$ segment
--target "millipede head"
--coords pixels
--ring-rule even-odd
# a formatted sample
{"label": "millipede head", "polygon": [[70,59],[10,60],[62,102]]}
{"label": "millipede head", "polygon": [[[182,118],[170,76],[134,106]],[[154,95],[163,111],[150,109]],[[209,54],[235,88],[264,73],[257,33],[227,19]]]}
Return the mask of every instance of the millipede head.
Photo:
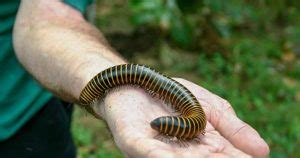
{"label": "millipede head", "polygon": [[160,128],[161,124],[160,118],[157,118],[153,120],[153,122],[152,120],[150,124],[151,128],[159,132],[160,132]]}

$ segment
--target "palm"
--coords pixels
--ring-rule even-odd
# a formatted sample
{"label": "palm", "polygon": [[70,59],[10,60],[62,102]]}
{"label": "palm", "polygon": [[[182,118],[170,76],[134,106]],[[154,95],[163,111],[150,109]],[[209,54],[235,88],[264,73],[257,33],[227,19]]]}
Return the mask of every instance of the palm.
{"label": "palm", "polygon": [[[239,149],[235,148],[233,144],[226,138],[226,133],[218,132],[220,127],[214,127],[223,120],[218,118],[221,116],[227,117],[219,112],[217,104],[222,104],[223,111],[228,110],[224,114],[234,117],[234,113],[230,107],[225,105],[223,100],[203,89],[201,94],[196,94],[199,92],[199,88],[187,81],[179,80],[183,84],[192,91],[199,100],[205,111],[208,121],[206,128],[206,132],[204,136],[201,136],[201,143],[190,142],[188,147],[181,147],[176,143],[166,143],[154,138],[158,133],[150,127],[150,122],[157,117],[161,116],[176,115],[168,108],[166,108],[160,100],[154,99],[148,95],[145,95],[144,91],[140,89],[138,90],[134,88],[122,88],[107,95],[104,108],[101,110],[105,110],[105,118],[113,134],[115,140],[117,144],[124,153],[126,155],[132,157],[172,157],[176,156],[181,157],[200,157],[213,156],[246,157],[248,156]],[[233,136],[238,135],[238,132],[247,126],[242,126],[231,134]],[[246,152],[251,153],[251,151],[247,151]],[[242,148],[244,145],[242,142]]]}

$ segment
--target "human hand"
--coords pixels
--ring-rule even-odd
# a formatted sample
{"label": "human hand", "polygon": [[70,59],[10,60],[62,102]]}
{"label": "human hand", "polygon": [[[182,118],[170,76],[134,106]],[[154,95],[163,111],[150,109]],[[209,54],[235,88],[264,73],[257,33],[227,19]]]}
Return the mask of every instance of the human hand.
{"label": "human hand", "polygon": [[251,156],[258,157],[266,157],[269,152],[269,147],[254,129],[244,122],[237,118],[233,109],[227,101],[215,95],[201,87],[183,79],[175,79],[189,89],[199,101],[203,108],[206,114],[207,120],[206,132],[204,136],[201,136],[201,144],[189,143],[189,146],[185,148],[181,147],[177,144],[167,144],[154,138],[158,133],[150,127],[150,122],[157,117],[172,115],[159,100],[152,98],[141,89],[130,87],[122,87],[109,93],[104,100],[104,105],[100,105],[100,112],[108,124],[117,145],[127,157],[247,157]]}

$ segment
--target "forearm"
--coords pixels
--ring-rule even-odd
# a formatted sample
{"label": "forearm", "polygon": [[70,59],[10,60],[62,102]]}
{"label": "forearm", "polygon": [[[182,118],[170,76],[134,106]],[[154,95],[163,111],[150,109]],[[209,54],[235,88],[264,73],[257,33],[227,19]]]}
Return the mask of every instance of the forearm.
{"label": "forearm", "polygon": [[115,54],[105,41],[100,32],[95,28],[84,20],[80,13],[64,4],[58,1],[36,0],[24,0],[21,4],[15,26],[14,31],[14,47],[18,58],[22,65],[45,87],[64,99],[70,101],[77,101],[81,91],[90,79],[99,72],[113,65],[124,63],[126,62]]}

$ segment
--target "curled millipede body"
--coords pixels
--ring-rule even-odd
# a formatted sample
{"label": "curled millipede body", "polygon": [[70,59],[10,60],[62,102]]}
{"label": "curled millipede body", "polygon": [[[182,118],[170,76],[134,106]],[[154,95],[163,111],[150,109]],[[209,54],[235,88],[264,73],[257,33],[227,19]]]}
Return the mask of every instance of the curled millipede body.
{"label": "curled millipede body", "polygon": [[204,130],[206,125],[206,116],[200,104],[193,94],[188,89],[178,82],[168,77],[161,74],[150,68],[143,65],[133,64],[124,64],[112,67],[105,70],[96,75],[87,85],[80,94],[80,102],[84,105],[89,105],[96,99],[98,99],[104,96],[106,91],[112,88],[123,85],[137,85],[153,93],[158,94],[160,98],[170,103],[174,109],[181,112],[181,116],[165,116],[154,119],[150,124],[153,129],[163,134],[176,137],[179,139],[191,139],[197,137],[198,134],[204,134]]}

